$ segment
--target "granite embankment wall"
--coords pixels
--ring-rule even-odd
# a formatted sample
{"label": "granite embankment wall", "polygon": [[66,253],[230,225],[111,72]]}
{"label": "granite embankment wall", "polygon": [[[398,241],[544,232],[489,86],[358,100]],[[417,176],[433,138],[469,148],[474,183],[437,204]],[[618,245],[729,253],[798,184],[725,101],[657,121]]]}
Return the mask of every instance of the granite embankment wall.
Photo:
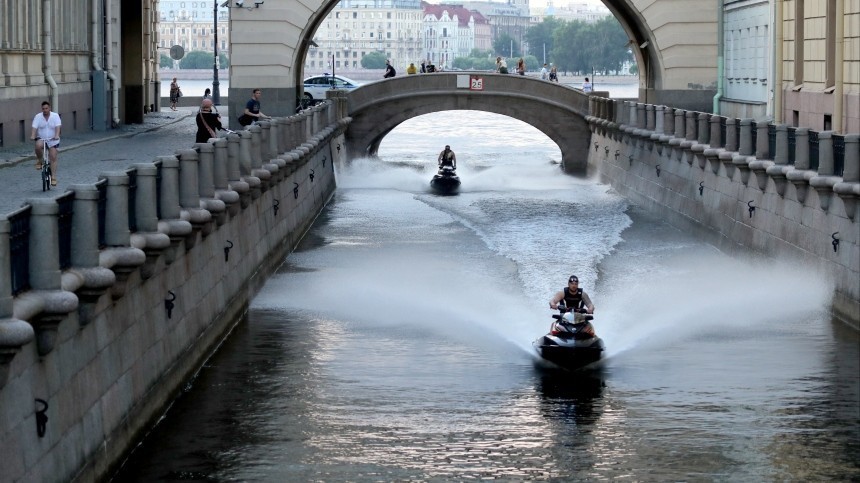
{"label": "granite embankment wall", "polygon": [[680,227],[702,227],[721,248],[731,251],[741,247],[773,257],[787,258],[801,265],[826,272],[836,285],[831,305],[835,315],[855,327],[860,327],[860,216],[857,200],[860,195],[860,135],[819,132],[798,128],[645,104],[592,97],[588,121],[592,132],[588,159],[589,169],[627,198],[665,216],[667,220]]}
{"label": "granite embankment wall", "polygon": [[0,371],[0,481],[96,481],[110,475],[131,448],[244,313],[252,297],[295,246],[335,190],[333,164],[345,156],[342,137],[347,124],[344,99],[333,99],[299,115],[276,119],[227,136],[122,171],[105,173],[97,183],[78,185],[54,199],[36,200],[0,220]]}

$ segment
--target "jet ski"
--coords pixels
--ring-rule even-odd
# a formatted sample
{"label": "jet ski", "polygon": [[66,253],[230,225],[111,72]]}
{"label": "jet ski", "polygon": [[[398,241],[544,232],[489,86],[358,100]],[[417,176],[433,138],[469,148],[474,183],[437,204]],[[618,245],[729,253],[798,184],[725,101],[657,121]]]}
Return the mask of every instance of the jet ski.
{"label": "jet ski", "polygon": [[431,188],[438,194],[455,194],[458,190],[461,183],[454,168],[450,166],[442,166],[430,181]]}
{"label": "jet ski", "polygon": [[593,316],[577,309],[569,309],[560,305],[559,313],[552,316],[554,320],[550,327],[550,332],[534,341],[533,345],[538,354],[544,359],[566,369],[573,370],[582,368],[600,360],[604,349],[603,341],[597,336],[591,323]]}

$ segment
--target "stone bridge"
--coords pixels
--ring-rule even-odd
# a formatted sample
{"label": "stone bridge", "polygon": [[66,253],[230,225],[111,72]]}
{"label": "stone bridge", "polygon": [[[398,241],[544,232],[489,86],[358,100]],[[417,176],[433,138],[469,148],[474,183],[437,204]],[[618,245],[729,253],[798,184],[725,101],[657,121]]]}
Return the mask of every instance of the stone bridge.
{"label": "stone bridge", "polygon": [[585,117],[589,115],[589,96],[580,90],[530,77],[482,72],[458,72],[396,77],[367,84],[349,93],[347,107],[348,115],[353,119],[346,132],[347,147],[351,156],[375,155],[382,140],[390,131],[406,120],[429,113],[452,110],[475,110],[501,114],[526,122],[541,131],[556,143],[562,152],[562,163],[567,171],[585,171],[590,133]]}

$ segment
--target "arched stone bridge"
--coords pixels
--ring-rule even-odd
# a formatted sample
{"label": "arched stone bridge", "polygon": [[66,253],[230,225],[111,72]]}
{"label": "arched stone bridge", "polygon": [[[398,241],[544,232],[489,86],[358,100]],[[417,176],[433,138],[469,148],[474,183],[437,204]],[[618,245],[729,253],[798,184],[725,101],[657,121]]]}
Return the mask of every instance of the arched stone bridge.
{"label": "arched stone bridge", "polygon": [[[449,72],[420,75],[408,75],[369,83],[348,93],[348,115],[353,119],[345,134],[350,156],[375,155],[381,141],[393,129],[406,120],[429,113],[452,110],[477,110],[505,115],[528,123],[544,133],[558,145],[562,153],[562,162],[566,170],[581,171],[585,169],[590,132],[585,118],[589,113],[588,95],[576,89],[530,77],[482,72]],[[480,90],[471,85],[474,79],[480,79]]]}

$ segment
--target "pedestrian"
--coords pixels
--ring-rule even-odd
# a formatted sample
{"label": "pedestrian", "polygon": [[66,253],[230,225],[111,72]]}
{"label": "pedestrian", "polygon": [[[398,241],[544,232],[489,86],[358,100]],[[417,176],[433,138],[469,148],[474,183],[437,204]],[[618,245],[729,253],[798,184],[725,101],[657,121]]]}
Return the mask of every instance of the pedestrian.
{"label": "pedestrian", "polygon": [[36,165],[37,171],[42,169],[43,150],[45,144],[47,145],[52,176],[51,177],[51,185],[56,187],[57,183],[58,149],[60,143],[61,121],[60,116],[56,113],[51,111],[51,105],[47,100],[41,103],[41,112],[34,117],[31,127],[31,134],[30,139],[36,141],[35,146],[35,152],[37,160]]}
{"label": "pedestrian", "polygon": [[508,74],[508,71],[506,61],[499,56],[497,56],[496,63],[496,72],[499,73],[504,74]]}
{"label": "pedestrian", "polygon": [[583,92],[588,93],[592,92],[593,88],[592,83],[590,82],[588,77],[585,77],[582,87]]}
{"label": "pedestrian", "polygon": [[426,63],[426,61],[422,60],[421,62],[420,73],[422,73],[422,74],[427,72]]}
{"label": "pedestrian", "polygon": [[555,66],[551,63],[550,66],[551,66],[549,74],[549,79],[550,81],[559,82],[558,80],[557,67]]}
{"label": "pedestrian", "polygon": [[524,76],[526,70],[525,63],[523,58],[519,58],[516,68],[517,74]]}
{"label": "pedestrian", "polygon": [[201,101],[201,105],[196,117],[197,130],[195,143],[206,143],[209,139],[217,137],[217,131],[222,129],[220,114],[215,110],[211,99],[205,98]]}
{"label": "pedestrian", "polygon": [[203,99],[210,99],[212,98],[211,94],[211,90],[210,88],[206,88],[204,92]]}
{"label": "pedestrian", "polygon": [[170,85],[170,96],[171,110],[176,111],[176,105],[178,101],[181,96],[181,90],[177,81],[177,77],[174,77]]}
{"label": "pedestrian", "polygon": [[246,104],[243,114],[238,119],[239,124],[243,126],[247,126],[262,119],[268,119],[269,117],[260,111],[260,99],[262,94],[261,89],[257,88],[253,90],[251,99]]}
{"label": "pedestrian", "polygon": [[390,60],[386,60],[386,64],[384,78],[390,78],[395,76],[396,75],[396,71],[392,65],[391,66]]}
{"label": "pedestrian", "polygon": [[542,68],[540,72],[540,78],[543,80],[547,80],[548,72],[547,65],[548,64],[544,63]]}
{"label": "pedestrian", "polygon": [[407,66],[407,71],[406,71],[408,75],[413,75],[417,73],[417,69],[414,63],[410,63],[408,67]]}

